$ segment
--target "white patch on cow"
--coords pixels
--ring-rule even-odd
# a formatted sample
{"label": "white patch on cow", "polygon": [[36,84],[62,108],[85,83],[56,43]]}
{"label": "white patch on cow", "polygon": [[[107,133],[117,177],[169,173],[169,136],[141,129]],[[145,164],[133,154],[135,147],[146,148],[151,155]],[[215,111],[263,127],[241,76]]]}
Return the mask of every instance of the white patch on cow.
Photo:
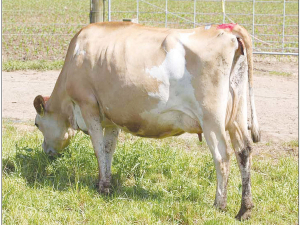
{"label": "white patch on cow", "polygon": [[77,42],[74,50],[74,55],[78,53],[77,52],[79,51],[79,44]]}
{"label": "white patch on cow", "polygon": [[73,112],[75,119],[76,122],[78,126],[82,131],[86,131],[87,133],[88,129],[82,116],[82,114],[80,108],[76,103],[75,106],[73,108]]}
{"label": "white patch on cow", "polygon": [[186,42],[188,42],[190,36],[195,34],[195,31],[191,32],[193,33],[184,33],[180,34],[180,36],[179,41],[183,44]]}
{"label": "white patch on cow", "polygon": [[181,34],[178,42],[175,47],[167,52],[166,57],[162,64],[159,66],[155,66],[150,69],[145,70],[148,75],[156,79],[161,82],[158,92],[153,93],[153,92],[148,93],[149,96],[160,100],[156,108],[151,110],[150,112],[146,111],[141,114],[142,118],[154,119],[155,116],[159,121],[159,117],[166,113],[171,113],[175,111],[180,112],[199,122],[202,126],[202,120],[203,114],[199,103],[195,97],[194,88],[192,85],[192,76],[187,69],[186,65],[184,43],[187,42],[190,35],[194,34],[194,32],[192,33]]}
{"label": "white patch on cow", "polygon": [[206,25],[205,28],[205,30],[207,30],[211,28],[211,25]]}
{"label": "white patch on cow", "polygon": [[78,44],[77,42],[74,50],[74,56],[76,56],[81,55],[79,54],[85,55],[86,51],[85,53],[85,50],[80,50],[79,42]]}

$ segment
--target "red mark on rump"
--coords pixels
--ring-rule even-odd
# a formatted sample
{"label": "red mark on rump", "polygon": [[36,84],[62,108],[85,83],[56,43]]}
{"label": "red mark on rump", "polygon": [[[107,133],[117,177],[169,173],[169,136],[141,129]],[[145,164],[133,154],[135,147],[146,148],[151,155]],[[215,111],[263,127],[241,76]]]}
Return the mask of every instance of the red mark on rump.
{"label": "red mark on rump", "polygon": [[230,23],[228,24],[222,24],[217,26],[217,29],[227,29],[227,27],[230,31],[234,30],[232,29],[238,24]]}

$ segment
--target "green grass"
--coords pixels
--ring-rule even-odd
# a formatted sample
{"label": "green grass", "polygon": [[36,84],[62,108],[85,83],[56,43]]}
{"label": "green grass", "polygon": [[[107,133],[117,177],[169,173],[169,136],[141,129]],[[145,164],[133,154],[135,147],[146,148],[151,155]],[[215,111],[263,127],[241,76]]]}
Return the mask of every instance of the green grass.
{"label": "green grass", "polygon": [[[89,23],[90,0],[83,0],[79,1],[71,0],[55,0],[51,1],[43,0],[17,0],[13,1],[7,0],[2,1],[2,16],[3,20],[2,29],[2,58],[5,64],[13,64],[17,61],[31,61],[35,60],[58,61],[64,60],[70,40],[82,27]],[[271,41],[271,47],[254,40],[255,47],[255,51],[281,51],[281,47],[287,47],[298,48],[298,16],[286,16],[284,34],[287,35],[284,40],[285,44],[282,44],[283,36],[282,21],[283,5],[283,0],[279,3],[267,3],[257,2],[256,7],[255,24],[261,24],[256,26],[253,32],[252,21],[252,2],[226,2],[226,12],[231,19],[240,24],[244,25],[251,34],[254,32],[256,37],[264,41]],[[161,27],[165,27],[165,1],[159,0],[146,0],[162,9],[158,9],[141,1],[139,2],[140,9],[139,20],[141,24]],[[198,1],[196,5],[196,12],[205,14],[197,14],[196,18],[196,22],[200,24],[215,23],[221,24],[223,21],[221,1]],[[120,21],[124,18],[136,18],[136,0],[112,0],[112,20]],[[194,1],[180,1],[168,0],[168,10],[190,21],[194,21]],[[189,28],[194,27],[192,23],[170,14],[168,16],[168,26],[172,28]],[[298,3],[294,1],[294,3],[287,1],[285,10],[287,15],[298,15]],[[37,69],[32,64],[28,64],[23,68]],[[266,16],[263,14],[275,14],[278,16]],[[260,34],[273,35],[275,36],[264,36]],[[16,69],[21,69],[24,67],[13,67]],[[4,67],[4,70],[12,68],[10,67]],[[230,22],[227,18],[225,22]]]}
{"label": "green grass", "polygon": [[269,74],[272,75],[282,76],[287,77],[292,76],[292,73],[286,72],[272,71],[270,71]]}
{"label": "green grass", "polygon": [[26,70],[38,70],[42,71],[47,70],[59,70],[62,68],[64,61],[61,60],[57,61],[47,61],[43,60],[23,61],[11,60],[9,61],[3,62],[2,67],[3,70],[6,71]]}
{"label": "green grass", "polygon": [[[240,224],[234,218],[240,206],[241,190],[240,174],[234,156],[232,161],[230,178],[228,186],[228,208],[226,212],[220,212],[212,207],[215,193],[216,183],[214,166],[211,155],[205,143],[201,144],[196,139],[171,138],[160,140],[138,138],[127,134],[121,133],[114,157],[112,172],[113,191],[110,196],[99,195],[95,186],[98,173],[97,162],[88,136],[78,133],[69,146],[61,156],[56,158],[51,158],[45,155],[41,147],[42,137],[40,131],[29,132],[19,129],[12,123],[4,121],[3,125],[2,156],[2,214],[3,224],[158,224]],[[247,224],[298,224],[298,162],[292,157],[285,156],[275,162],[270,158],[253,158],[252,176],[253,198],[255,205],[252,215],[252,219],[242,223]],[[295,142],[287,144],[295,146]]]}

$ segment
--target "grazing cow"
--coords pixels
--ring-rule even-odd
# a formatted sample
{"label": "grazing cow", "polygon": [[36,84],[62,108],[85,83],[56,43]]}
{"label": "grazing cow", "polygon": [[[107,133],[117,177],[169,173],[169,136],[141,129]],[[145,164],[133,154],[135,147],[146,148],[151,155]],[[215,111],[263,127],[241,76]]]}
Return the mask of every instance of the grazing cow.
{"label": "grazing cow", "polygon": [[251,141],[248,134],[247,117],[247,83],[249,87],[251,113],[251,132],[254,143],[260,140],[260,134],[255,111],[252,83],[253,65],[251,40],[246,30],[237,24],[226,24],[201,27],[193,29],[172,29],[148,27],[128,22],[106,22],[91,24],[77,33],[70,43],[64,65],[51,95],[47,101],[40,95],[34,99],[34,106],[37,112],[35,123],[44,136],[43,149],[48,154],[55,154],[67,146],[75,130],[81,130],[90,135],[99,167],[99,192],[109,193],[112,159],[120,129],[142,137],[161,138],[179,135],[185,132],[199,134],[203,133],[213,157],[217,175],[217,185],[214,205],[220,209],[225,209],[227,201],[227,186],[229,171],[230,151],[226,139],[226,129],[229,132],[242,177],[242,203],[237,219],[247,219],[253,206],[250,181]]}

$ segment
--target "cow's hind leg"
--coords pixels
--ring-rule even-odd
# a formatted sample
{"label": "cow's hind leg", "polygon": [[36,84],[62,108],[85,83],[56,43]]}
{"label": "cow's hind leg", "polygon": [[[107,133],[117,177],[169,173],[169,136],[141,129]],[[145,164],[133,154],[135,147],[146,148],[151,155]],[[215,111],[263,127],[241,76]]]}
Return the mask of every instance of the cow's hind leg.
{"label": "cow's hind leg", "polygon": [[229,128],[229,132],[234,149],[237,160],[241,174],[242,182],[242,196],[241,207],[236,217],[237,219],[242,220],[249,219],[253,205],[251,191],[251,179],[250,175],[251,159],[251,141],[248,134],[247,129],[247,120],[244,118],[246,114],[241,113],[236,120],[232,124]]}
{"label": "cow's hind leg", "polygon": [[217,178],[217,183],[216,194],[214,204],[214,206],[222,210],[226,209],[227,201],[227,189],[228,179],[230,168],[230,154],[229,149],[227,145],[226,137],[225,128],[214,120],[213,116],[206,121],[203,121],[203,130],[206,141],[209,147],[213,157],[216,170]]}

